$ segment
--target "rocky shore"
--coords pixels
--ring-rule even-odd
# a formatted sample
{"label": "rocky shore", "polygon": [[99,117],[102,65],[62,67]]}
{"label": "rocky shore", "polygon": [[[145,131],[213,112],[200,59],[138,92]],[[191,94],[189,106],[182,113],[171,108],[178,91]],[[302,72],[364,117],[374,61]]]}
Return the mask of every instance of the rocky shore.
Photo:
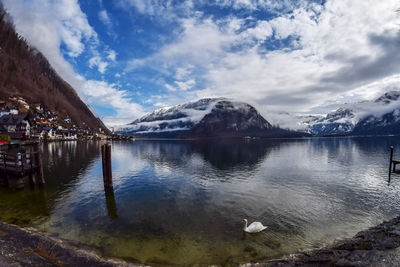
{"label": "rocky shore", "polygon": [[300,254],[292,255],[288,258],[270,261],[263,264],[254,264],[260,266],[276,267],[281,266],[383,266],[400,266],[400,216],[387,222],[382,223],[365,231],[361,231],[352,238],[339,241],[328,247],[322,249],[314,250]]}
{"label": "rocky shore", "polygon": [[76,267],[85,266],[101,266],[105,267],[126,266],[135,266],[121,261],[102,258],[94,253],[89,251],[78,249],[76,247],[59,240],[48,237],[32,229],[26,229],[0,222],[0,267],[10,266],[72,266]]}
{"label": "rocky shore", "polygon": [[[286,258],[270,261],[265,263],[249,264],[243,266],[266,266],[270,267],[293,266],[400,266],[400,216],[389,221],[358,233],[352,238],[339,241],[328,247],[322,249],[307,251],[300,254],[292,255]],[[82,266],[134,266],[134,265],[121,261],[102,258],[93,252],[79,249],[72,245],[62,241],[48,237],[32,229],[25,229],[0,222],[0,267],[5,266],[73,266],[77,267]]]}

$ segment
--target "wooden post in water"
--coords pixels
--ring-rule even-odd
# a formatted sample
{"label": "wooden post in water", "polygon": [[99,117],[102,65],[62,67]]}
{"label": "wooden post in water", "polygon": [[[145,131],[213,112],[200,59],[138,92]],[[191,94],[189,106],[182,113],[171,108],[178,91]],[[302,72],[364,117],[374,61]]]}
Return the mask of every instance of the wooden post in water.
{"label": "wooden post in water", "polygon": [[9,185],[9,179],[8,174],[6,169],[7,167],[6,158],[6,154],[7,153],[3,152],[3,160],[4,174],[3,172],[4,176],[4,185],[7,187],[9,187],[10,183]]}
{"label": "wooden post in water", "polygon": [[111,145],[109,144],[105,144],[101,146],[102,156],[102,161],[103,177],[104,187],[106,192],[108,191],[112,191],[113,189],[112,174],[111,155]]}
{"label": "wooden post in water", "polygon": [[109,189],[105,191],[106,205],[108,213],[109,218],[113,220],[118,218],[117,206],[116,203],[114,195],[113,189]]}
{"label": "wooden post in water", "polygon": [[106,163],[105,159],[106,149],[106,145],[102,145],[101,147],[102,161],[102,169],[103,177],[104,187],[106,184]]}
{"label": "wooden post in water", "polygon": [[[29,157],[30,172],[29,173],[29,181],[31,188],[34,188],[35,184],[35,181],[33,173],[34,167],[33,169],[34,164],[33,166],[32,150],[30,150]],[[26,156],[26,160],[28,156],[28,155],[27,153]]]}
{"label": "wooden post in water", "polygon": [[15,159],[15,166],[17,173],[15,178],[16,178],[15,188],[18,189],[24,189],[24,185],[23,168],[21,154],[21,152],[19,152],[18,151],[17,156]]}
{"label": "wooden post in water", "polygon": [[36,143],[34,146],[35,150],[34,148],[35,163],[37,168],[36,174],[37,180],[40,186],[45,184],[44,176],[43,175],[43,171],[42,160],[40,152],[39,143]]}
{"label": "wooden post in water", "polygon": [[390,178],[392,170],[392,166],[393,156],[394,148],[392,145],[390,148],[390,157],[389,172],[389,178]]}
{"label": "wooden post in water", "polygon": [[0,156],[2,162],[1,162],[3,169],[2,176],[0,178],[0,186],[7,186],[8,184],[7,178],[6,165],[6,156],[5,152],[1,151],[0,152],[1,158]]}

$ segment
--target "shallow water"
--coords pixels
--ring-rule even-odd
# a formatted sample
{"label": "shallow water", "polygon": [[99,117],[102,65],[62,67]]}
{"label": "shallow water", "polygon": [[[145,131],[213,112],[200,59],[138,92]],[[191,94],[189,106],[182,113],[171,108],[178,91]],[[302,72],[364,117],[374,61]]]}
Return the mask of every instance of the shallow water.
{"label": "shallow water", "polygon": [[[399,137],[382,137],[378,138],[323,138],[317,139],[228,141],[208,142],[152,141],[118,142],[112,144],[112,159],[114,182],[114,195],[106,196],[103,189],[101,167],[100,142],[74,142],[50,143],[43,146],[46,185],[43,190],[21,190],[0,189],[0,219],[7,222],[35,227],[53,236],[81,243],[108,256],[123,258],[130,261],[155,265],[212,264],[240,263],[267,260],[308,248],[319,247],[338,238],[351,236],[360,230],[396,216],[400,210],[400,175],[393,175],[389,184],[387,175],[389,154],[388,150],[391,145],[395,145],[395,151],[400,151]],[[260,221],[270,228],[255,236],[242,234],[242,218]]]}

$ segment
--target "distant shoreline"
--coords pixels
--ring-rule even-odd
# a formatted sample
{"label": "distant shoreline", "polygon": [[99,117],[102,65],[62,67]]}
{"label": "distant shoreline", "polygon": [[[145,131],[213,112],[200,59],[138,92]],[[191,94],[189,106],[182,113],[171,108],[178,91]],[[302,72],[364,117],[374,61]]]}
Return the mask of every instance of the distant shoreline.
{"label": "distant shoreline", "polygon": [[[248,140],[280,140],[282,139],[285,140],[296,140],[319,139],[342,138],[364,138],[387,137],[395,137],[400,136],[400,134],[396,135],[392,134],[388,135],[351,135],[329,136],[318,136],[296,137],[276,137],[256,138],[252,138]],[[221,137],[197,138],[156,138],[148,137],[132,136],[133,140],[138,141],[144,140],[148,141],[155,140],[162,140],[181,141],[212,140],[222,140],[220,139],[229,140],[246,140],[246,138],[242,137],[229,137],[225,138]]]}

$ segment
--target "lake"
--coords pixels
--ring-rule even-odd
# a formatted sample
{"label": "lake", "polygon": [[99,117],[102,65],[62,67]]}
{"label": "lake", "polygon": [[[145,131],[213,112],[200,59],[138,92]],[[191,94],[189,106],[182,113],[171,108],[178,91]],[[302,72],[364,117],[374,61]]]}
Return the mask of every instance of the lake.
{"label": "lake", "polygon": [[[100,147],[100,142],[75,142],[49,143],[42,146],[46,184],[43,190],[29,188],[19,191],[0,188],[0,219],[6,222],[33,227],[55,237],[72,241],[110,257],[122,258],[128,261],[154,265],[215,264],[243,263],[255,261],[263,261],[307,249],[320,247],[333,241],[337,238],[349,237],[361,230],[397,216],[400,211],[400,175],[392,175],[392,180],[388,182],[389,147],[393,145],[400,159],[400,139],[396,137],[327,138],[279,140],[156,141],[112,142],[112,159],[114,187],[114,195],[105,195],[103,186]],[[258,235],[243,234],[241,221],[245,218],[251,221],[260,221],[269,228]]]}

